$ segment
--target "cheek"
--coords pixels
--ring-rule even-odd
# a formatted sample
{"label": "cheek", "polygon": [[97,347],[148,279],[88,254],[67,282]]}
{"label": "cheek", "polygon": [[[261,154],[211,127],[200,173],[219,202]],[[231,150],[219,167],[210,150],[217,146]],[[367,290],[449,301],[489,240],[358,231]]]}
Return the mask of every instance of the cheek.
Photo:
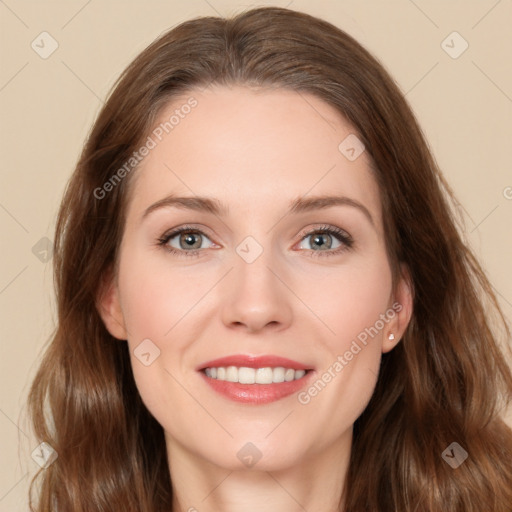
{"label": "cheek", "polygon": [[133,254],[122,259],[119,271],[119,283],[123,313],[130,340],[134,343],[145,338],[160,340],[166,338],[178,323],[188,314],[204,293],[201,283],[208,282],[207,276],[199,277],[197,271],[181,268],[177,270],[171,266],[164,256],[149,258],[147,254]]}
{"label": "cheek", "polygon": [[383,336],[387,333],[386,328],[387,324],[394,316],[394,312],[389,307],[389,300],[391,292],[391,272],[385,257],[364,261],[357,265],[351,265],[333,272],[328,280],[323,278],[317,280],[317,284],[323,283],[322,293],[316,288],[309,288],[317,291],[309,295],[310,302],[331,332],[319,326],[326,334],[319,338],[328,356],[318,372],[318,379],[298,397],[300,403],[307,407],[312,407],[319,416],[330,416],[333,421],[327,429],[334,436],[342,424],[348,428],[364,410],[372,395],[376,384],[381,356]]}
{"label": "cheek", "polygon": [[[198,300],[199,289],[190,283],[187,275],[170,267],[165,257],[153,257],[135,249],[121,255],[118,277],[122,311],[128,334],[128,341],[134,378],[138,390],[144,404],[159,423],[169,428],[173,427],[168,411],[186,411],[190,406],[190,397],[184,392],[179,383],[182,379],[180,367],[185,359],[190,338],[184,335],[182,327],[188,326],[187,314]],[[145,361],[146,365],[142,354],[149,354]]]}
{"label": "cheek", "polygon": [[[308,305],[324,322],[325,326],[329,328],[324,330],[326,334],[323,338],[329,346],[331,353],[336,354],[349,349],[352,341],[359,336],[364,342],[364,334],[371,330],[373,335],[369,339],[375,338],[376,344],[380,345],[379,341],[384,327],[379,319],[387,310],[391,294],[392,283],[391,272],[386,258],[383,254],[371,259],[361,259],[356,263],[329,270],[321,275],[313,276],[306,280],[301,291],[303,297],[307,297]],[[377,324],[378,335],[372,328]]]}

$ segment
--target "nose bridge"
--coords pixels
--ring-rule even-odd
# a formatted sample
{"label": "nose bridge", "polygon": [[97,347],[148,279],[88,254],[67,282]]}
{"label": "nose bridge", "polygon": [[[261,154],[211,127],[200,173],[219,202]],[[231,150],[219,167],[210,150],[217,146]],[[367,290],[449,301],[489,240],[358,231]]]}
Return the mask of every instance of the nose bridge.
{"label": "nose bridge", "polygon": [[235,268],[233,273],[235,281],[234,290],[239,294],[243,294],[240,298],[248,292],[255,300],[257,296],[262,298],[266,295],[275,298],[279,292],[276,288],[277,283],[272,273],[269,269],[276,265],[276,257],[268,239],[265,240],[264,245],[259,243],[254,237],[248,236],[235,248],[236,256],[234,263]]}
{"label": "nose bridge", "polygon": [[255,331],[263,328],[267,325],[280,325],[284,327],[290,323],[292,311],[289,297],[284,286],[276,276],[277,259],[267,237],[265,246],[252,237],[247,237],[235,248],[234,265],[230,282],[226,284],[223,318],[226,325],[244,325],[247,329]]}

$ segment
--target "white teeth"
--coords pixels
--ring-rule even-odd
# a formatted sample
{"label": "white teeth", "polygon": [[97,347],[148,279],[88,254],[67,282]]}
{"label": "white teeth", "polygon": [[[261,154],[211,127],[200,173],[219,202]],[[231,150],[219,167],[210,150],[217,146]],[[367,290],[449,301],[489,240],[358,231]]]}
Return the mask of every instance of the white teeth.
{"label": "white teeth", "polygon": [[226,368],[226,371],[225,380],[229,382],[238,382],[238,368],[234,366],[230,366]]}
{"label": "white teeth", "polygon": [[273,371],[273,382],[279,383],[284,382],[285,368],[281,367],[275,367]]}
{"label": "white teeth", "polygon": [[256,371],[256,375],[255,382],[259,384],[272,384],[273,372],[272,368],[268,367],[264,367],[266,368],[258,368]]}
{"label": "white teeth", "polygon": [[296,370],[295,373],[295,380],[296,380],[303,377],[305,374],[306,373],[305,370]]}
{"label": "white teeth", "polygon": [[288,382],[302,378],[306,374],[306,370],[295,370],[291,368],[277,367],[265,367],[257,369],[246,367],[227,366],[229,367],[206,368],[205,373],[208,377],[229,382],[237,382],[243,384],[266,384]]}
{"label": "white teeth", "polygon": [[256,371],[254,368],[242,367],[238,369],[238,382],[244,384],[254,384],[255,382]]}
{"label": "white teeth", "polygon": [[284,376],[284,380],[287,382],[294,380],[295,374],[295,370],[291,369],[286,369]]}

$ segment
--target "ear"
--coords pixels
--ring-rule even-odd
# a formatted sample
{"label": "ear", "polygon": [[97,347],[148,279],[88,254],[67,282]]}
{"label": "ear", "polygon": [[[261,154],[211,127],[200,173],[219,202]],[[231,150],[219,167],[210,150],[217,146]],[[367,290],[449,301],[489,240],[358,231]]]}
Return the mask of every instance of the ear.
{"label": "ear", "polygon": [[127,332],[119,298],[119,292],[114,273],[110,268],[104,275],[101,281],[97,297],[96,307],[107,329],[111,335],[118,339],[123,340],[127,340]]}
{"label": "ear", "polygon": [[[401,264],[400,269],[400,278],[391,300],[389,312],[394,311],[394,315],[387,325],[384,331],[384,337],[382,345],[382,352],[385,353],[393,349],[400,341],[410,321],[413,310],[413,303],[414,291],[408,268],[405,264]],[[391,334],[394,339],[388,339]]]}

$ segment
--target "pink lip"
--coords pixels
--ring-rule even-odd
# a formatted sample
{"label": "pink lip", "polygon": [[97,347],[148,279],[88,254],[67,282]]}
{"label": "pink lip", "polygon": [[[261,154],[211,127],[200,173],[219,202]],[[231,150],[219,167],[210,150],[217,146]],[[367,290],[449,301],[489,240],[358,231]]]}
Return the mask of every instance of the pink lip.
{"label": "pink lip", "polygon": [[[234,355],[213,360],[201,365],[197,369],[207,384],[215,391],[236,402],[256,404],[263,404],[276,401],[297,392],[307,384],[315,373],[311,368],[301,363],[285,358],[269,355],[260,356]],[[214,367],[226,367],[228,366],[247,367],[251,368],[274,367],[280,367],[307,370],[306,375],[300,379],[288,382],[265,384],[244,384],[222,381],[206,376],[204,369]]]}
{"label": "pink lip", "polygon": [[272,355],[253,356],[249,355],[238,354],[216,359],[205,363],[195,368],[198,370],[204,370],[205,368],[234,366],[241,367],[255,368],[272,367],[280,367],[307,370],[312,368],[299,362],[289,359]]}

